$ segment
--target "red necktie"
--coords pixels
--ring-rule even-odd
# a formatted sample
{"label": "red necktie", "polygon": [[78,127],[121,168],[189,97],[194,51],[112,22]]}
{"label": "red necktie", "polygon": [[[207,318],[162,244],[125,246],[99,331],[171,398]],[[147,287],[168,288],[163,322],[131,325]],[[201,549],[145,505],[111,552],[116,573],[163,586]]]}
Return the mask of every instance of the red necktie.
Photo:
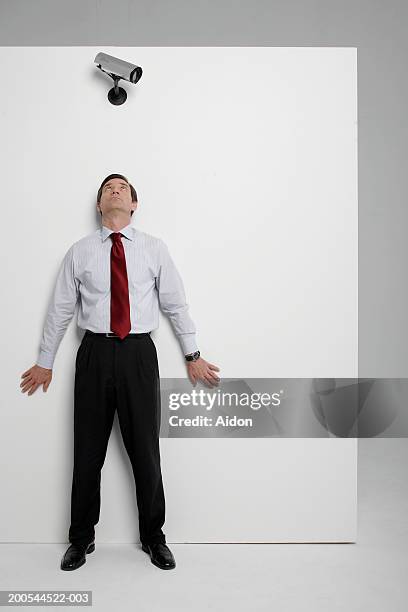
{"label": "red necktie", "polygon": [[117,334],[122,339],[127,336],[131,329],[129,295],[126,262],[124,248],[121,238],[122,234],[119,232],[114,232],[109,235],[112,240],[111,257],[111,307],[110,311],[111,317],[111,332]]}

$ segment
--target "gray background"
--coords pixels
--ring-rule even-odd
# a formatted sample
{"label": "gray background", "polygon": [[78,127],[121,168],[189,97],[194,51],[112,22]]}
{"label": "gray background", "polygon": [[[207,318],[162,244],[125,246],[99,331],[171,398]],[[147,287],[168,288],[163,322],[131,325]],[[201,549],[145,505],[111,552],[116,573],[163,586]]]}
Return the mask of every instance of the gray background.
{"label": "gray background", "polygon": [[[406,242],[407,213],[406,198],[407,86],[406,77],[408,2],[392,0],[291,0],[271,1],[195,0],[149,1],[72,0],[65,2],[50,0],[0,0],[0,45],[100,45],[255,46],[353,46],[358,48],[359,162],[359,377],[405,377],[408,363],[407,321],[408,315],[405,264],[408,248]],[[393,587],[404,579],[401,569],[406,562],[406,531],[403,527],[407,517],[406,472],[408,446],[405,439],[380,440],[359,440],[359,479],[360,547],[370,554],[375,541],[389,554],[378,553],[371,575],[363,573],[364,559],[359,566],[360,580],[354,581],[348,602],[346,592],[350,585],[349,580],[336,581],[335,599],[339,603],[339,593],[347,609],[355,610],[357,598],[374,610],[383,610],[386,599],[394,610],[404,610],[406,589],[396,591]],[[291,555],[288,584],[279,576],[281,587],[287,593],[297,591],[301,604],[308,603],[313,583],[309,581],[305,590],[294,583],[293,560]],[[265,594],[264,574],[258,571],[259,583],[247,572],[249,549],[245,548],[246,589],[252,605],[254,593]],[[237,588],[238,599],[230,601],[246,608],[248,602]],[[310,564],[310,547],[306,548],[302,573]],[[9,565],[10,585],[19,570]],[[386,589],[387,570],[395,579]],[[193,569],[204,555],[200,548]],[[320,608],[313,599],[314,609],[327,609],[326,603]],[[279,550],[279,567],[285,553]],[[340,555],[338,545],[335,550],[337,564]],[[38,80],[49,77],[39,72]],[[326,556],[319,567],[325,567]]]}

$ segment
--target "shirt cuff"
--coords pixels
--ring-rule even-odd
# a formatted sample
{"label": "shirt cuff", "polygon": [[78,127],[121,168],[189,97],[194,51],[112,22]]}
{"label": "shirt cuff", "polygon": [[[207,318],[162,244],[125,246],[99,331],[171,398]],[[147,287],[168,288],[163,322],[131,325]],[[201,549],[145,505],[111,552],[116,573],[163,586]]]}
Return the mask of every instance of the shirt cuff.
{"label": "shirt cuff", "polygon": [[198,346],[196,341],[196,337],[195,333],[190,333],[192,334],[184,334],[179,336],[180,341],[184,355],[190,354],[198,350]]}
{"label": "shirt cuff", "polygon": [[51,354],[46,352],[42,350],[41,349],[39,353],[39,357],[37,360],[36,365],[38,365],[43,368],[52,369],[53,367],[54,358]]}

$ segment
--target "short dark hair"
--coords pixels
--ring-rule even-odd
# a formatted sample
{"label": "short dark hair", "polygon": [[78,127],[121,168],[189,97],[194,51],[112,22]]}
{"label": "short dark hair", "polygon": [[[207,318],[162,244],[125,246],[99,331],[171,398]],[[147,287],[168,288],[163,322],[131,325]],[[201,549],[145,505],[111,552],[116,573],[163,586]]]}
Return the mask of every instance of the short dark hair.
{"label": "short dark hair", "polygon": [[[107,176],[103,181],[98,191],[97,196],[97,203],[99,203],[101,198],[103,186],[110,180],[114,178],[116,178],[124,180],[129,185],[131,193],[132,199],[132,201],[138,201],[137,198],[137,194],[135,189],[132,184],[130,184],[128,180],[124,175],[115,173]],[[133,215],[134,211],[131,211],[131,216]],[[100,214],[102,215],[102,213],[100,210]]]}

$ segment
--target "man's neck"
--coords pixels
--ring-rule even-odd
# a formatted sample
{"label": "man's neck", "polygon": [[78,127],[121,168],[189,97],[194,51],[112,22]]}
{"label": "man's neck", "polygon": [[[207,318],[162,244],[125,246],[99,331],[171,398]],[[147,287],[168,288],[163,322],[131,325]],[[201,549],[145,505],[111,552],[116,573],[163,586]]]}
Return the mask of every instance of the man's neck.
{"label": "man's neck", "polygon": [[102,225],[114,231],[114,232],[118,232],[128,225],[130,224],[130,219],[125,220],[121,219],[102,219]]}

